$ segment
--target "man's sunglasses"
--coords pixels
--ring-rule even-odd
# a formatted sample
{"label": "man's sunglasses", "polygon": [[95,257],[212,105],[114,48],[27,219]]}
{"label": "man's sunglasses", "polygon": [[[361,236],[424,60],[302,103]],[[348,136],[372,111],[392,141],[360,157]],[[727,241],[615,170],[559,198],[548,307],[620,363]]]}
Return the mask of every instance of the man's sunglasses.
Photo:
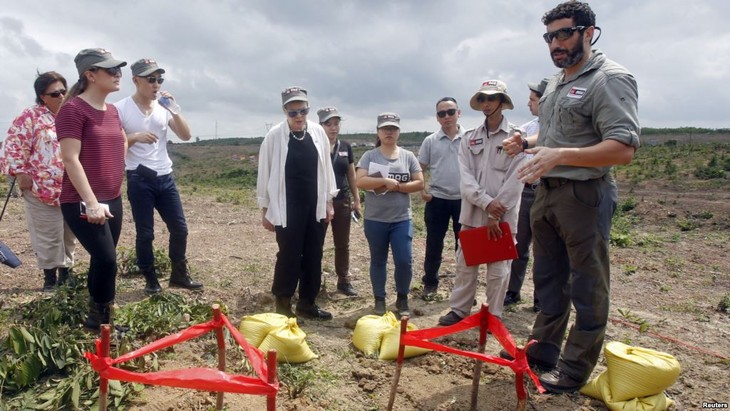
{"label": "man's sunglasses", "polygon": [[497,95],[482,95],[484,94],[477,96],[477,102],[482,103],[487,102],[485,101],[492,102],[499,100],[499,96]]}
{"label": "man's sunglasses", "polygon": [[298,110],[288,110],[287,113],[289,117],[294,118],[300,115],[302,116],[306,116],[309,112],[309,107],[308,107]]}
{"label": "man's sunglasses", "polygon": [[437,114],[439,118],[443,118],[447,116],[453,116],[455,115],[457,110],[452,108],[452,109],[445,110],[441,111],[438,111]]}
{"label": "man's sunglasses", "polygon": [[587,27],[585,26],[577,26],[573,27],[563,28],[543,34],[543,38],[546,43],[550,44],[554,38],[558,40],[563,41],[569,39],[576,31],[583,32]]}
{"label": "man's sunglasses", "polygon": [[153,84],[156,82],[157,84],[161,84],[164,82],[164,78],[160,77],[150,76],[146,77],[144,78],[146,78],[148,83]]}
{"label": "man's sunglasses", "polygon": [[57,98],[65,95],[67,91],[68,90],[62,89],[49,93],[45,93],[46,96],[51,96],[49,97]]}
{"label": "man's sunglasses", "polygon": [[95,72],[99,70],[103,70],[104,71],[109,75],[113,77],[120,76],[122,75],[122,71],[121,67],[117,67],[105,68],[94,67],[89,71]]}

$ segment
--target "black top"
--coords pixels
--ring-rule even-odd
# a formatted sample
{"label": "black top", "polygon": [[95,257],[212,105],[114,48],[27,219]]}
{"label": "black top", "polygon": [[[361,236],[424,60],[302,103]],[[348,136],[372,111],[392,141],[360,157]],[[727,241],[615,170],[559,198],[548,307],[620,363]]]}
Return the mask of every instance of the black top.
{"label": "black top", "polygon": [[[285,166],[286,199],[288,204],[294,206],[298,205],[305,206],[316,207],[317,201],[317,181],[318,153],[311,137],[307,132],[292,132],[289,137],[288,150]],[[303,136],[302,140],[297,139]]]}
{"label": "black top", "polygon": [[349,165],[354,163],[354,157],[350,143],[338,139],[331,154],[334,173],[335,177],[336,185],[339,190],[339,194],[334,198],[338,200],[349,198],[350,194],[350,189],[347,176]]}

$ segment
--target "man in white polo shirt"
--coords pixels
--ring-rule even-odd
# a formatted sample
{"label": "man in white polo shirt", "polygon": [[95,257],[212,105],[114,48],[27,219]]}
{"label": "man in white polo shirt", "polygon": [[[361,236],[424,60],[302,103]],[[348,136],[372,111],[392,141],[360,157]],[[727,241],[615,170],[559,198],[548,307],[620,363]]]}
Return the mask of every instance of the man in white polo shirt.
{"label": "man in white polo shirt", "polygon": [[162,96],[175,100],[171,93],[159,91],[165,70],[159,67],[155,61],[150,59],[141,59],[131,66],[136,91],[133,95],[115,103],[128,140],[129,148],[125,159],[127,174],[127,193],[134,219],[136,231],[136,248],[137,264],[146,280],[145,293],[152,294],[161,291],[155,271],[153,247],[154,233],[154,210],[157,210],[170,232],[169,245],[169,256],[173,266],[168,285],[194,290],[204,287],[191,279],[186,257],[188,231],[182,205],[172,172],[172,162],[167,152],[167,133],[168,127],[184,142],[191,138],[190,128],[179,110],[161,106],[156,99]]}

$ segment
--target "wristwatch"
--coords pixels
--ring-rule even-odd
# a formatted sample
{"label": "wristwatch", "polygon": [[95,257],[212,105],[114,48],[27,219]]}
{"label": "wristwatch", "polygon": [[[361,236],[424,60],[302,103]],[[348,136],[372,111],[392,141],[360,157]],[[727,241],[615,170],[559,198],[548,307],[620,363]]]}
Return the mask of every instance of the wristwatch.
{"label": "wristwatch", "polygon": [[523,151],[529,148],[529,143],[526,139],[522,139],[522,145]]}

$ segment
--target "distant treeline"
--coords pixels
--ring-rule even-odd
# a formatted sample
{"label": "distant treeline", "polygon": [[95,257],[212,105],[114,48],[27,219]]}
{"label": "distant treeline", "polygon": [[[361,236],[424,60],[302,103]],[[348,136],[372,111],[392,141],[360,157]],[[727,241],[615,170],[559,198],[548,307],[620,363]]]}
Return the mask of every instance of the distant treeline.
{"label": "distant treeline", "polygon": [[[652,141],[656,140],[664,142],[671,139],[675,139],[679,142],[696,142],[719,141],[726,140],[730,134],[730,128],[715,129],[692,127],[668,128],[654,128],[644,127],[642,130],[642,140]],[[260,145],[264,137],[255,137],[251,138],[241,137],[232,137],[230,138],[206,139],[195,138],[194,145],[213,146],[233,146]],[[426,136],[432,133],[428,131],[422,131],[418,132],[407,132],[401,133],[399,140],[402,145],[407,145],[420,144]],[[365,143],[375,143],[375,133],[355,133],[341,135],[342,139],[350,142]]]}

